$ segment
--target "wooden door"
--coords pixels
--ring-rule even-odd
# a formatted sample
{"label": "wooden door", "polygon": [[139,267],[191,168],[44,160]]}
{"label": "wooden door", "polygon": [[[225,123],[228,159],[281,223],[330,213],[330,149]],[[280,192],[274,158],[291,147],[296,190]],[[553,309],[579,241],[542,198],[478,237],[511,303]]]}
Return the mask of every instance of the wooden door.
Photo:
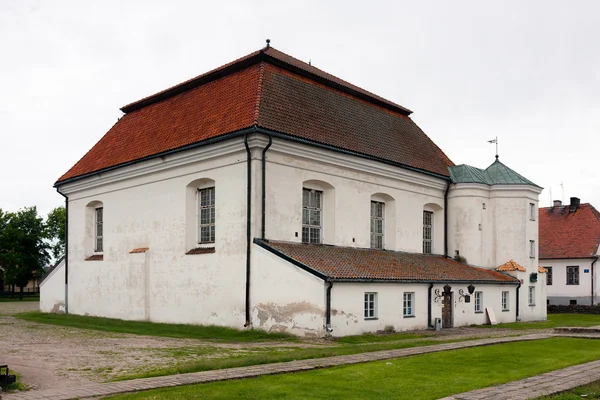
{"label": "wooden door", "polygon": [[450,293],[443,296],[442,309],[442,328],[453,328],[453,295],[454,294]]}

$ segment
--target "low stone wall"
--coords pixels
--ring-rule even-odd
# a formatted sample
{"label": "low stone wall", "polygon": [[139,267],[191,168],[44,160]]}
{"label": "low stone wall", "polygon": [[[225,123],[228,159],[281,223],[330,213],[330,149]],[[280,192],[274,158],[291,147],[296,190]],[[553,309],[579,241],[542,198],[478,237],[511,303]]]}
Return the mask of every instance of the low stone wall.
{"label": "low stone wall", "polygon": [[557,313],[586,314],[600,314],[600,305],[588,306],[590,305],[548,305],[547,310],[548,314],[552,313],[556,314]]}

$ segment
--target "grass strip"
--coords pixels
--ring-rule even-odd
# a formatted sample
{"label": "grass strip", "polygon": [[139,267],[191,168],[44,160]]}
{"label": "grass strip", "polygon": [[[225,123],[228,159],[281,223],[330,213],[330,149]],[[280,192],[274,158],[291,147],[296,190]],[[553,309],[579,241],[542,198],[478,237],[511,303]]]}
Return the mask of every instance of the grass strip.
{"label": "grass strip", "polygon": [[165,337],[197,339],[224,342],[248,342],[272,340],[289,341],[297,341],[297,338],[281,333],[271,333],[261,330],[239,330],[231,328],[211,325],[172,324],[143,321],[130,321],[108,318],[85,316],[70,314],[62,314],[35,312],[28,312],[12,315],[17,318],[32,322],[101,331]]}
{"label": "grass strip", "polygon": [[479,325],[478,328],[487,329],[512,329],[516,330],[533,329],[549,329],[557,327],[566,327],[573,326],[586,327],[600,325],[600,315],[590,314],[548,314],[547,321],[531,322],[522,322],[508,323],[493,325]]}
{"label": "grass strip", "polygon": [[578,364],[600,359],[600,342],[596,340],[572,338],[553,338],[536,341],[519,342],[433,353],[390,360],[343,366],[319,370],[178,387],[109,397],[114,400],[167,399],[328,399],[356,400],[365,398],[426,400],[438,398],[521,379]]}
{"label": "grass strip", "polygon": [[592,399],[596,399],[600,398],[600,381],[598,381],[587,385],[581,386],[559,394],[539,397],[538,400],[571,400]]}

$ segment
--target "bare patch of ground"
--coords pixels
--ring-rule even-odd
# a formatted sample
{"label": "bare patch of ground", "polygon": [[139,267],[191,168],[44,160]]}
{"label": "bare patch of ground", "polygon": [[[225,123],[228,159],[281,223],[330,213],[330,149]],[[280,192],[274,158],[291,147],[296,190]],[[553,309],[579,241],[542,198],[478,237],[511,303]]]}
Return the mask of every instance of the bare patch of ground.
{"label": "bare patch of ground", "polygon": [[11,301],[7,302],[0,302],[0,315],[11,315],[24,312],[39,311],[39,302],[35,301]]}

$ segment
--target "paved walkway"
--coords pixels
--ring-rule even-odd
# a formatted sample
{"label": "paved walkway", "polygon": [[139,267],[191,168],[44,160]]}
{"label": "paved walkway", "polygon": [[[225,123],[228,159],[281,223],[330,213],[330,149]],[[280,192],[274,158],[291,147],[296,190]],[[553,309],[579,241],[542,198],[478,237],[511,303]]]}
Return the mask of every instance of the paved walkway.
{"label": "paved walkway", "polygon": [[[599,333],[577,334],[559,334],[542,333],[519,336],[481,339],[403,349],[381,351],[316,359],[312,359],[209,371],[105,383],[84,385],[79,387],[32,391],[15,394],[4,394],[2,400],[37,400],[46,399],[63,400],[101,397],[116,394],[192,384],[203,383],[291,372],[305,371],[336,366],[390,359],[443,351],[513,342],[536,340],[559,336],[570,336],[600,338]],[[566,390],[592,382],[600,378],[600,360],[591,363],[579,365],[523,380],[453,396],[445,399],[524,399]]]}
{"label": "paved walkway", "polygon": [[600,379],[600,360],[588,363],[577,365],[554,371],[548,373],[509,383],[446,397],[440,400],[480,400],[484,399],[511,400],[530,399],[565,391],[594,382]]}

